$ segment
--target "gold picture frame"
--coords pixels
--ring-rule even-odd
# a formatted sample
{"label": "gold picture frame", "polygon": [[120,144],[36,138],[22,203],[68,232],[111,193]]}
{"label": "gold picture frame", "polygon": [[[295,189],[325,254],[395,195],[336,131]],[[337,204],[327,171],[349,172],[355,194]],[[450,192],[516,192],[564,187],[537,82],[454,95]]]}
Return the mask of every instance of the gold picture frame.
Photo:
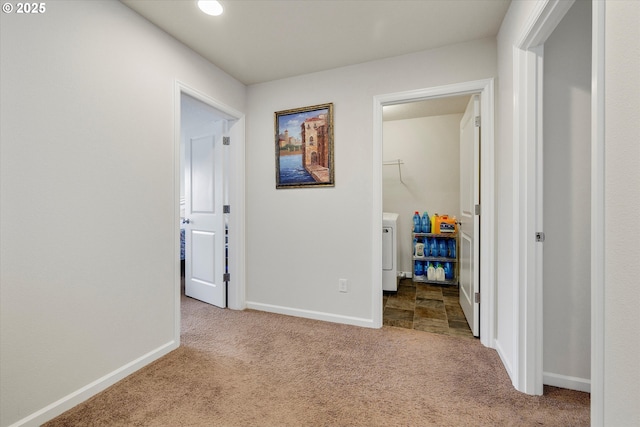
{"label": "gold picture frame", "polygon": [[275,134],[276,184],[276,189],[291,188],[322,187],[330,187],[335,186],[333,126],[333,102],[306,107],[297,108],[275,112],[274,119]]}

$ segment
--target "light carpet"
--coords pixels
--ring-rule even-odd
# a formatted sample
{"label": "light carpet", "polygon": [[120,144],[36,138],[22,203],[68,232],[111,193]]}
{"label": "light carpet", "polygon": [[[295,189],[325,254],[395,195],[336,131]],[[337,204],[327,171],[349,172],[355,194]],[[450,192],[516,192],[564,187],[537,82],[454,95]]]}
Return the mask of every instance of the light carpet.
{"label": "light carpet", "polygon": [[44,426],[278,426],[589,426],[589,394],[545,386],[544,396],[529,396],[515,390],[496,352],[481,345],[477,339],[461,338],[386,326],[381,329],[371,329],[311,320],[250,310],[242,311],[222,310],[183,296],[182,307],[182,346],[176,350],[53,420]]}

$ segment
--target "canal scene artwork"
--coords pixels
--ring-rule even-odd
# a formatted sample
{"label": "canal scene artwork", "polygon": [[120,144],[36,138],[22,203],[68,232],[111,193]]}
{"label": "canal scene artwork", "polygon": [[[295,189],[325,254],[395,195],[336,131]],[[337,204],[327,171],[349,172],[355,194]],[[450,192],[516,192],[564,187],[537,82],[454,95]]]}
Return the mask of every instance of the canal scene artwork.
{"label": "canal scene artwork", "polygon": [[327,186],[334,186],[333,119],[333,103],[312,106],[275,112],[276,188],[293,188]]}

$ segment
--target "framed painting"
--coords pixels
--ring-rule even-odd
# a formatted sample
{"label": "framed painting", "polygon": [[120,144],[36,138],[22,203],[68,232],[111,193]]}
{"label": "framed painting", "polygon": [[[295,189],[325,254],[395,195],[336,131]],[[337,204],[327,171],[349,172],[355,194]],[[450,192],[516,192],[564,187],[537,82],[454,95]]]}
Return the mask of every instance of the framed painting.
{"label": "framed painting", "polygon": [[334,186],[333,103],[324,104],[275,112],[276,189]]}

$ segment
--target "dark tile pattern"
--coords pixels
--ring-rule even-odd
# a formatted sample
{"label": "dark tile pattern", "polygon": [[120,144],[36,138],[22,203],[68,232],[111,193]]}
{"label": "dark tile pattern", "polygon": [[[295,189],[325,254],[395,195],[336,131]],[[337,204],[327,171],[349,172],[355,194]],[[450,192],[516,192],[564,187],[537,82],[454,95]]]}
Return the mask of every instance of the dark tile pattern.
{"label": "dark tile pattern", "polygon": [[458,288],[453,286],[443,286],[431,284],[414,283],[411,279],[402,279],[399,283],[397,292],[383,292],[383,325],[413,329],[459,337],[474,338],[459,303],[459,295]]}

